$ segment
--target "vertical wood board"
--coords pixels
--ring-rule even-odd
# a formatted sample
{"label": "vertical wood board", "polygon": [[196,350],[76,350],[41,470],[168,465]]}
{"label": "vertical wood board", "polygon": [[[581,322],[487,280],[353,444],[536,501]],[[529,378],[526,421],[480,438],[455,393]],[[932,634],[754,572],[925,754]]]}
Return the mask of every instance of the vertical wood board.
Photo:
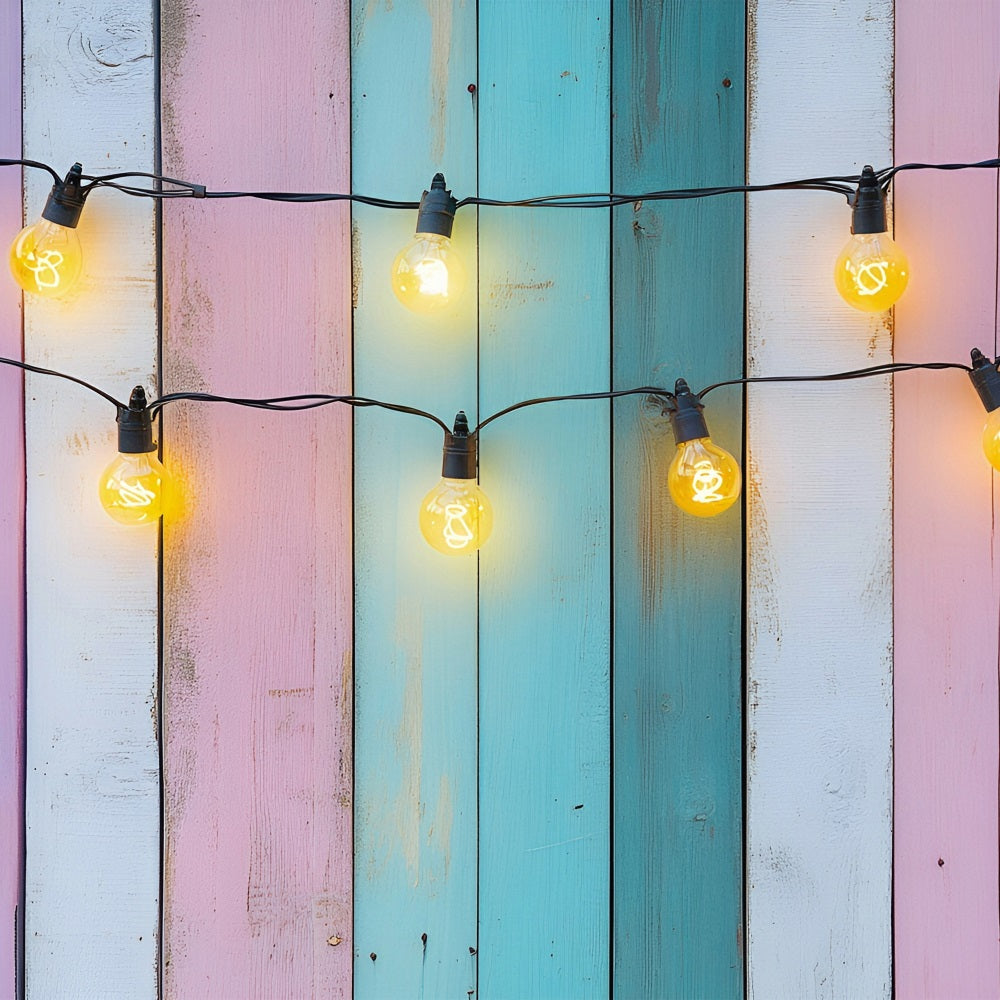
{"label": "vertical wood board", "polygon": [[[355,415],[355,555],[356,749],[355,996],[362,999],[463,996],[476,987],[476,557],[446,557],[427,546],[417,525],[420,500],[440,478],[443,431],[425,419],[367,408]],[[439,170],[459,198],[476,192],[475,99],[466,88],[476,84],[476,9],[464,0],[405,0],[387,3],[356,2],[352,11],[352,183],[354,192],[416,202]],[[467,293],[450,314],[428,317],[409,312],[392,295],[389,276],[394,255],[413,237],[417,213],[359,206],[353,212],[355,392],[421,407],[451,423],[460,408],[476,421],[476,218],[471,209],[459,211],[452,240],[468,271]]]}
{"label": "vertical wood board", "polygon": [[[167,409],[165,418],[172,457],[187,481],[187,516],[164,527],[165,848],[164,869],[165,996],[348,997],[351,992],[351,581],[350,414],[335,408],[284,415],[228,406],[180,404]],[[164,383],[166,391],[197,390],[251,396],[350,391],[349,282],[349,213],[344,205],[286,205],[227,200],[166,205],[164,213]],[[171,3],[161,5],[164,171],[223,190],[346,190],[349,183],[349,62],[346,2],[258,7],[251,18],[239,3]]]}
{"label": "vertical wood board", "polygon": [[[609,987],[610,675],[609,405],[602,401],[556,403],[516,412],[482,431],[481,483],[495,504],[495,535],[481,555],[480,662],[480,996],[485,999],[524,996],[580,998],[607,996]],[[610,4],[599,0],[561,5],[522,0],[480,6],[480,171],[484,195],[508,199],[567,191],[604,191],[609,186],[609,96]],[[609,381],[609,228],[606,210],[536,210],[482,209],[480,235],[481,404],[484,414],[532,396],[605,390]]]}
{"label": "vertical wood board", "polygon": [[[752,386],[748,396],[747,809],[749,994],[762,1000],[787,996],[889,996],[891,989],[891,394],[886,381],[871,380],[840,385]],[[748,59],[749,132],[748,170],[751,183],[822,174],[859,172],[865,162],[880,167],[891,162],[892,2],[860,0],[821,7],[762,0],[751,12]],[[839,299],[833,285],[833,261],[849,238],[850,210],[838,195],[808,191],[751,195],[748,213],[748,374],[823,373],[890,360],[890,317],[858,313]]]}
{"label": "vertical wood board", "polygon": [[[998,597],[995,478],[979,446],[985,412],[966,376],[950,372],[898,377],[895,390],[895,827],[895,968],[898,997],[994,997],[1000,990],[997,842],[998,720]],[[911,284],[897,308],[896,358],[967,362],[974,345],[993,358],[997,353],[997,171],[900,174],[895,182],[896,238],[910,256]],[[975,161],[997,155],[1000,13],[993,4],[959,3],[940,19],[915,5],[897,4],[895,113],[897,161]]]}
{"label": "vertical wood board", "polygon": [[[26,996],[41,998],[93,995],[138,999],[156,994],[159,875],[159,770],[156,727],[158,534],[154,525],[130,530],[110,520],[98,503],[97,478],[116,452],[115,408],[92,393],[35,375],[27,381],[26,424],[27,476],[27,729]],[[153,170],[155,54],[151,8],[99,1],[47,0],[23,7],[24,96],[23,135],[25,155],[52,163],[62,175],[78,159],[90,171]],[[100,191],[89,198],[78,229],[86,257],[82,282],[64,301],[25,301],[25,354],[27,361],[73,373],[123,398],[137,382],[152,390],[157,344],[154,211],[151,202]],[[52,181],[33,170],[24,189],[26,218],[37,221]]]}
{"label": "vertical wood board", "polygon": [[[22,927],[21,901],[23,857],[24,676],[24,497],[23,378],[15,369],[5,368],[0,376],[0,466],[3,470],[3,487],[0,491],[0,728],[0,942],[0,997],[11,1000],[17,995]],[[6,158],[18,157],[21,146],[21,3],[0,2],[0,150]],[[0,355],[19,360],[22,354],[21,291],[7,273],[0,280]],[[0,232],[12,236],[22,225],[22,170],[8,167],[0,171]]]}
{"label": "vertical wood board", "polygon": [[[741,504],[713,519],[694,518],[675,507],[667,489],[667,469],[676,449],[668,421],[657,405],[632,396],[616,402],[614,414],[614,993],[620,997],[739,997],[743,992],[742,689],[742,531]],[[618,3],[614,4],[613,189],[621,192],[744,182],[744,4],[734,1],[709,5]],[[613,278],[614,386],[661,385],[672,390],[676,377],[685,377],[694,389],[743,374],[743,198],[731,198],[672,203],[640,202],[615,209]],[[705,416],[714,441],[739,457],[742,450],[742,392],[736,388],[720,390],[706,399]]]}

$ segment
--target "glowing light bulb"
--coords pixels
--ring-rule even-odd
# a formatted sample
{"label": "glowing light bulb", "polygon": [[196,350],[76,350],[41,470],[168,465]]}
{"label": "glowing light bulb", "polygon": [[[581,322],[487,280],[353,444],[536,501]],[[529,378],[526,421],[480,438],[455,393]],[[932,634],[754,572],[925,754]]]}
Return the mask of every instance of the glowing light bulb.
{"label": "glowing light bulb", "polygon": [[982,433],[982,445],[985,456],[993,467],[1000,471],[1000,374],[996,362],[991,361],[977,349],[971,351],[972,369],[969,374],[972,381],[988,414]]}
{"label": "glowing light bulb", "polygon": [[452,247],[451,238],[457,202],[446,189],[444,176],[439,173],[434,176],[430,190],[423,192],[419,209],[415,236],[396,257],[392,265],[391,276],[393,291],[402,304],[418,313],[431,314],[446,310],[459,299],[465,287],[466,273],[462,260]]}
{"label": "glowing light bulb", "polygon": [[137,386],[132,392],[127,409],[120,410],[118,416],[118,441],[119,453],[105,469],[99,483],[99,494],[102,505],[112,518],[123,524],[136,525],[156,522],[164,511],[164,499],[170,485],[168,475],[156,455],[156,446],[152,439],[151,419],[142,387]]}
{"label": "glowing light bulb", "polygon": [[72,290],[82,271],[82,250],[76,229],[84,203],[84,196],[80,186],[82,167],[76,163],[64,180],[53,185],[39,221],[22,229],[11,245],[9,257],[10,268],[15,280],[24,291],[44,297],[59,297]]}
{"label": "glowing light bulb", "polygon": [[741,488],[741,476],[739,466],[734,457],[711,440],[702,412],[703,408],[699,398],[692,393],[684,380],[679,378],[675,387],[675,397],[667,406],[677,448],[668,471],[668,487],[675,504],[685,512],[701,517],[711,517],[722,513],[737,501]]}
{"label": "glowing light bulb", "polygon": [[871,166],[865,165],[853,204],[851,238],[839,255],[834,266],[834,278],[837,289],[846,302],[859,310],[877,312],[888,310],[904,292],[909,280],[909,264],[906,256],[887,232],[884,193]]}
{"label": "glowing light bulb", "polygon": [[477,434],[470,434],[466,414],[460,411],[456,417],[453,432],[446,434],[443,452],[442,478],[422,500],[419,518],[421,531],[426,541],[438,551],[448,555],[461,555],[476,552],[491,534],[493,521],[492,505],[476,481],[477,451]]}

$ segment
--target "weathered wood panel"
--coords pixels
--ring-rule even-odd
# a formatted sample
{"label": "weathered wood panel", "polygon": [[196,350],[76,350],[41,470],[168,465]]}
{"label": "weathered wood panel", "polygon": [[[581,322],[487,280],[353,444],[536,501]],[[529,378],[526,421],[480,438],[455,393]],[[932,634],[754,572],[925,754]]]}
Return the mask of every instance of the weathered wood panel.
{"label": "weathered wood panel", "polygon": [[[24,565],[23,560],[24,526],[23,379],[17,371],[8,367],[0,376],[0,466],[3,470],[3,487],[0,491],[0,942],[0,997],[13,1000],[17,993],[21,923],[21,900],[23,849],[24,679]],[[0,4],[0,156],[16,158],[21,148],[21,3],[9,0]],[[22,351],[21,293],[7,274],[0,285],[0,355],[20,359]],[[21,170],[6,167],[0,171],[0,230],[5,239],[18,231],[22,223]]]}
{"label": "weathered wood panel", "polygon": [[[669,423],[657,408],[631,397],[616,403],[614,445],[614,990],[621,997],[739,997],[743,993],[742,636],[742,522],[740,505],[711,521],[680,513],[669,497],[666,472],[675,450]],[[742,0],[710,4],[616,2],[614,8],[613,189],[635,191],[744,182],[744,8]],[[744,201],[740,197],[672,203],[638,203],[615,211],[613,280],[614,386],[666,385],[684,376],[694,388],[743,374]],[[742,392],[736,387],[709,396],[705,415],[714,440],[739,457],[742,450]]]}
{"label": "weathered wood panel", "polygon": [[[895,881],[896,992],[901,998],[994,997],[1000,993],[997,828],[998,699],[997,678],[999,581],[997,576],[996,501],[993,474],[980,449],[983,408],[964,375],[921,374],[897,379],[895,394]],[[990,173],[901,174],[895,183],[896,235],[911,261],[913,279],[897,309],[896,355],[899,360],[967,360],[972,346],[996,356],[997,177]],[[925,6],[896,4],[896,160],[976,160],[997,155],[998,77],[1000,70],[1000,10],[991,3],[959,3],[949,7],[947,17],[930,17]]]}
{"label": "weathered wood panel", "polygon": [[[749,390],[747,486],[747,736],[749,992],[760,1000],[782,997],[880,997],[891,992],[891,397],[888,382],[873,380],[839,385],[765,386]],[[892,2],[855,0],[825,6],[760,0],[751,11],[749,53],[749,181],[858,171],[865,162],[881,167],[891,161]],[[858,313],[841,301],[832,283],[833,261],[849,237],[850,211],[838,196],[803,192],[752,196],[748,216],[748,369],[754,375],[838,371],[890,359],[891,327],[887,316]]]}
{"label": "weathered wood panel", "polygon": [[[495,536],[481,554],[480,665],[480,997],[606,997],[609,983],[610,533],[609,465],[610,415],[608,404],[590,401],[537,407],[507,416],[483,431],[481,481],[496,506]],[[482,189],[491,197],[512,198],[564,191],[600,191],[609,189],[609,100],[610,4],[604,0],[555,5],[534,0],[480,6],[480,164]],[[482,210],[480,239],[481,405],[485,414],[531,396],[609,388],[609,219],[605,210]]]}
{"label": "weathered wood panel", "polygon": [[[95,395],[41,376],[27,382],[26,425],[27,477],[27,738],[26,989],[28,998],[97,996],[136,999],[155,996],[159,881],[159,768],[156,735],[158,533],[155,527],[127,529],[108,518],[98,502],[97,478],[116,452],[115,409]],[[23,7],[25,154],[52,163],[63,174],[76,159],[95,172],[153,169],[155,60],[151,7],[98,0],[43,0]],[[157,341],[154,212],[151,202],[98,192],[89,199],[79,229],[85,255],[83,280],[66,299],[25,301],[25,356],[34,363],[69,371],[124,397],[137,382],[152,389]],[[26,183],[25,208],[29,221],[37,220],[52,181],[33,170]]]}
{"label": "weathered wood panel", "polygon": [[[426,544],[417,525],[420,500],[441,476],[442,431],[431,423],[403,414],[364,410],[355,416],[356,757],[355,992],[359,999],[462,996],[475,987],[476,907],[476,557],[445,557]],[[476,84],[475,5],[459,0],[371,2],[355,3],[352,15],[352,184],[356,192],[415,202],[439,169],[459,197],[476,192],[475,99],[466,88]],[[354,207],[355,266],[355,386],[358,393],[430,409],[449,423],[461,408],[476,422],[476,219],[472,209],[459,212],[453,239],[469,270],[467,294],[449,315],[421,316],[402,307],[391,291],[389,274],[394,255],[413,237],[416,213]]]}
{"label": "weathered wood panel", "polygon": [[[166,425],[172,453],[188,479],[188,518],[164,526],[165,851],[164,868],[165,996],[349,997],[351,972],[351,496],[350,413],[333,408],[289,415],[184,404],[167,409]],[[344,204],[302,206],[227,201],[167,204],[164,213],[164,382],[166,390],[206,390],[252,396],[350,389],[350,216]],[[221,189],[345,191],[349,184],[349,58],[346,2],[257,5],[251,17],[239,2],[168,2],[162,4],[164,170]]]}

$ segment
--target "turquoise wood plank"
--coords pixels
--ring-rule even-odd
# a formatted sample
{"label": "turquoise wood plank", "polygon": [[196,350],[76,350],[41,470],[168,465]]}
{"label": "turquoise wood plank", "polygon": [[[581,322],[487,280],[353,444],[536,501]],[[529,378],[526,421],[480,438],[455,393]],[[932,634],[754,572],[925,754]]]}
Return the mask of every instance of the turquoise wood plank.
{"label": "turquoise wood plank", "polygon": [[[610,414],[606,403],[576,402],[537,407],[505,417],[482,432],[481,483],[495,503],[495,535],[481,555],[480,716],[480,996],[486,999],[519,997],[572,998],[607,996],[609,976],[609,712],[610,608],[609,478]],[[521,0],[480,4],[480,178],[484,193],[506,198],[571,190],[606,190],[609,183],[609,4],[590,0],[569,4]],[[481,399],[484,413],[534,395],[607,389],[609,378],[609,224],[606,210],[482,210],[480,223]]]}
{"label": "turquoise wood plank", "polygon": [[[741,626],[742,541],[740,505],[712,520],[682,514],[669,499],[665,475],[675,447],[669,425],[656,408],[622,400],[614,409],[614,992],[616,997],[740,997],[743,992],[742,917]],[[741,0],[694,4],[673,0],[662,5],[619,0],[614,3],[613,172],[615,191],[742,183],[744,156],[744,6]],[[672,384],[684,376],[696,391],[713,380],[740,376],[743,368],[743,200],[729,195],[716,200],[640,204],[616,210],[613,228],[614,385]],[[732,388],[708,396],[706,417],[713,440],[740,457],[743,396]]]}
{"label": "turquoise wood plank", "polygon": [[[419,501],[440,477],[443,434],[434,425],[406,415],[365,410],[355,417],[355,713],[355,994],[358,999],[464,996],[475,987],[476,909],[476,558],[442,556],[425,544],[418,527]],[[352,162],[354,191],[414,201],[439,169],[457,194],[475,194],[475,119],[468,85],[475,82],[475,6],[456,0],[399,0],[355,4],[352,13]],[[459,408],[475,418],[475,294],[451,317],[422,318],[400,306],[390,290],[389,273],[394,254],[414,235],[415,213],[357,208],[354,214],[356,299],[354,329],[355,390],[361,394],[414,404],[451,420]],[[475,284],[475,214],[460,211],[454,235]]]}

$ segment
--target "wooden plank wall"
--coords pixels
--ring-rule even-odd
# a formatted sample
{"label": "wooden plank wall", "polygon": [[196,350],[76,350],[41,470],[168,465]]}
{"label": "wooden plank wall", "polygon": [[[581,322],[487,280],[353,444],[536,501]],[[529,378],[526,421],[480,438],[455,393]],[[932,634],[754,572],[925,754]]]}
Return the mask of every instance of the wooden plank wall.
{"label": "wooden plank wall", "polygon": [[[5,368],[0,377],[0,466],[4,471],[0,493],[0,942],[0,997],[7,998],[16,995],[22,935],[21,893],[23,862],[24,632],[24,489],[23,378],[15,369]],[[0,156],[17,159],[21,146],[21,4],[12,0],[0,3]],[[0,284],[0,355],[18,359],[22,353],[21,295],[16,283],[5,277]],[[15,234],[22,224],[21,170],[6,168],[0,172],[0,233]]]}
{"label": "wooden plank wall", "polygon": [[[957,372],[944,377],[922,374],[896,381],[894,564],[895,570],[895,966],[898,997],[992,997],[998,994],[998,709],[998,598],[995,478],[979,447],[984,410],[964,375]],[[997,175],[992,172],[901,174],[895,184],[896,234],[912,261],[911,285],[897,308],[896,356],[901,360],[940,358],[967,363],[973,345],[992,357],[997,355]],[[1000,17],[994,4],[959,3],[942,19],[929,19],[913,4],[896,5],[896,143],[898,163],[916,160],[972,161],[998,155],[998,81],[1000,77]]]}
{"label": "wooden plank wall", "polygon": [[[97,499],[97,478],[116,452],[115,409],[95,395],[39,376],[28,378],[26,394],[27,517],[26,539],[27,604],[26,971],[27,997],[49,998],[81,993],[138,1000],[155,995],[159,889],[159,765],[156,733],[158,533],[155,526],[125,531],[105,514]],[[155,48],[150,9],[102,0],[41,0],[23,9],[24,150],[32,157],[57,165],[61,174],[77,159],[94,171],[151,170],[155,164]],[[157,342],[154,208],[150,201],[100,193],[90,197],[78,231],[85,248],[84,278],[63,300],[28,300],[25,304],[25,357],[35,364],[59,368],[99,384],[121,399],[137,383],[153,389]],[[32,170],[25,187],[26,217],[37,220],[52,182]]]}
{"label": "wooden plank wall", "polygon": [[[171,454],[188,481],[189,517],[164,527],[164,996],[181,998],[200,996],[350,996],[351,932],[351,498],[350,413],[328,409],[289,415],[185,404],[168,409],[165,426]],[[169,204],[164,214],[164,388],[256,396],[351,389],[349,213],[344,205],[305,206],[226,202]],[[298,4],[293,18],[283,6],[258,7],[249,19],[242,4],[172,2],[162,4],[164,170],[225,190],[346,190],[350,182],[347,4]]]}
{"label": "wooden plank wall", "polygon": [[[429,422],[400,414],[366,410],[355,417],[355,704],[356,708],[355,995],[359,998],[465,996],[476,984],[476,869],[477,563],[475,555],[446,558],[426,545],[417,526],[421,498],[441,478],[442,431]],[[476,84],[476,9],[462,0],[385,4],[372,0],[354,5],[352,16],[352,185],[356,192],[415,202],[439,169],[458,196],[476,193],[476,99],[467,88]],[[476,216],[470,209],[459,213],[453,240],[470,273],[466,295],[450,315],[422,316],[403,308],[391,291],[388,271],[395,255],[413,236],[416,213],[353,208],[355,263],[355,392],[422,407],[450,423],[460,408],[476,421]]]}
{"label": "wooden plank wall", "polygon": [[[749,993],[760,1000],[778,997],[882,997],[891,993],[891,757],[892,735],[891,395],[888,381],[870,380],[822,386],[763,386],[749,390],[747,482],[747,876]],[[891,163],[892,2],[857,0],[822,6],[762,0],[750,11],[748,167],[749,182],[857,171],[866,163]],[[838,195],[807,192],[758,194],[749,199],[747,251],[747,374],[822,373],[856,368],[891,359],[891,327],[884,316],[858,313],[839,299],[832,280],[833,262],[850,235],[850,212]]]}
{"label": "wooden plank wall", "polygon": [[[577,999],[607,995],[609,982],[610,572],[609,406],[577,402],[527,409],[504,418],[484,430],[481,479],[496,504],[496,535],[481,557],[480,704],[480,996],[500,998],[519,994]],[[610,4],[605,0],[553,6],[541,0],[519,0],[480,7],[480,178],[483,191],[502,199],[568,190],[602,191],[609,187]],[[483,210],[480,237],[480,388],[483,413],[491,413],[521,398],[609,389],[609,220],[606,212]]]}

